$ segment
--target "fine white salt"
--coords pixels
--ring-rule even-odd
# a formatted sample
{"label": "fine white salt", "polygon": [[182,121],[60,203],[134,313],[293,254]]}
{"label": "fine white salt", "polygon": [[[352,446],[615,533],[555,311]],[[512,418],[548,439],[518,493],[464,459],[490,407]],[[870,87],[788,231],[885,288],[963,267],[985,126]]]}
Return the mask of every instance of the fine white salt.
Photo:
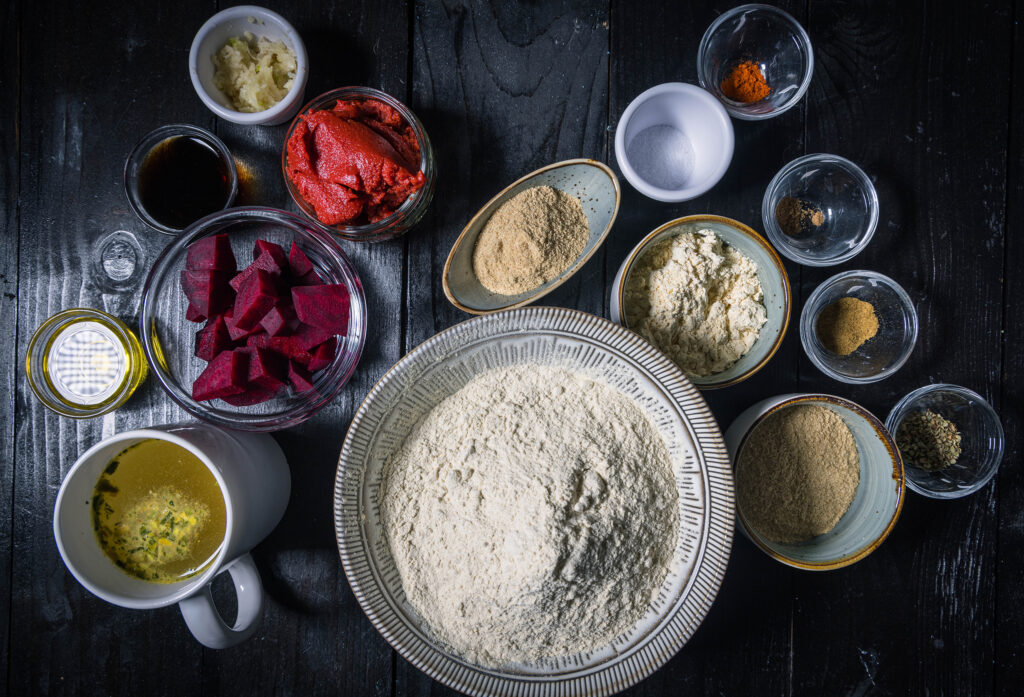
{"label": "fine white salt", "polygon": [[670,125],[655,125],[647,128],[637,134],[627,146],[627,156],[631,165],[639,176],[653,186],[664,189],[679,189],[686,185],[694,167],[694,152],[689,138],[680,130]]}

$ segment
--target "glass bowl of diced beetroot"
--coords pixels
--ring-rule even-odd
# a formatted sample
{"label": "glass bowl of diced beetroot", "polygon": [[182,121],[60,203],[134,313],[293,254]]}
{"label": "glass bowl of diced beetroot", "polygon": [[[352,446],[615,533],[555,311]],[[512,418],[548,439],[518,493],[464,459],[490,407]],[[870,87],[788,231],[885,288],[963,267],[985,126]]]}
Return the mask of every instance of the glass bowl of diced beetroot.
{"label": "glass bowl of diced beetroot", "polygon": [[218,425],[250,431],[274,431],[303,422],[335,397],[350,378],[362,353],[366,331],[366,304],[359,276],[344,252],[331,236],[295,215],[270,208],[233,208],[210,215],[191,226],[156,259],[144,289],[140,325],[144,349],[154,375],[173,400],[197,417]]}

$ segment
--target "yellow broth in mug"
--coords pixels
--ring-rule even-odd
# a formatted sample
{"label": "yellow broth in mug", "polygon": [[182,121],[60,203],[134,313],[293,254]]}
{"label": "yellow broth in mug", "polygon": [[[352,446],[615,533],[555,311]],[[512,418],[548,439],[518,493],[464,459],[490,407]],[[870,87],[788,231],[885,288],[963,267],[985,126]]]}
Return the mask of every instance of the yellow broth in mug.
{"label": "yellow broth in mug", "polygon": [[117,455],[106,467],[94,487],[92,501],[92,521],[98,543],[113,563],[130,575],[148,581],[167,583],[177,582],[203,571],[214,559],[223,543],[226,526],[226,513],[224,499],[217,481],[206,465],[187,449],[165,440],[149,439],[132,445]]}

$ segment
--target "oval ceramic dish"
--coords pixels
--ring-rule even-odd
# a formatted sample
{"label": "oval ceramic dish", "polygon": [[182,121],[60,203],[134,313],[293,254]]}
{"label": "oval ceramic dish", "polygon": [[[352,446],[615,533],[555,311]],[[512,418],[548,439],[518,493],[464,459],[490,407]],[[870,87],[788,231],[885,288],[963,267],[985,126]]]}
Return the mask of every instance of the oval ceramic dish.
{"label": "oval ceramic dish", "polygon": [[[536,301],[559,286],[580,269],[605,240],[615,220],[619,208],[620,188],[617,177],[607,165],[590,159],[574,159],[548,165],[519,179],[490,200],[467,224],[453,246],[443,270],[443,289],[449,301],[461,310],[473,314],[484,314],[517,307]],[[478,236],[497,208],[520,192],[533,187],[546,185],[568,193],[580,200],[588,220],[590,235],[582,253],[571,266],[554,279],[532,290],[515,295],[496,294],[484,287],[477,278],[473,270],[472,257]]]}
{"label": "oval ceramic dish", "polygon": [[859,454],[859,485],[849,508],[831,531],[801,543],[781,543],[766,539],[746,523],[742,510],[737,505],[737,518],[745,535],[771,557],[792,567],[818,571],[838,569],[858,561],[877,549],[893,529],[901,511],[905,496],[905,483],[903,462],[891,435],[877,418],[858,404],[835,396],[822,394],[786,394],[764,400],[746,409],[730,426],[725,437],[731,459],[736,464],[750,433],[769,416],[794,405],[813,405],[828,408],[840,417],[849,428],[855,440]]}
{"label": "oval ceramic dish", "polygon": [[[374,387],[355,414],[341,452],[335,490],[335,522],[340,554],[352,590],[374,626],[404,658],[438,681],[469,695],[514,695],[518,697],[609,695],[632,685],[662,666],[686,643],[710,608],[724,574],[731,546],[734,518],[731,470],[718,426],[701,396],[674,364],[636,335],[604,319],[575,310],[543,307],[515,310],[471,319],[435,335],[399,361]],[[407,601],[382,528],[377,498],[385,462],[429,410],[486,370],[527,362],[560,365],[608,382],[650,414],[669,451],[680,496],[680,529],[669,573],[641,622],[600,650],[532,664],[515,664],[496,671],[467,662],[434,640]]]}
{"label": "oval ceramic dish", "polygon": [[756,263],[758,279],[762,287],[767,318],[750,350],[724,371],[703,377],[689,377],[701,389],[712,389],[730,386],[750,377],[764,366],[781,345],[790,321],[791,291],[787,273],[780,258],[771,246],[751,228],[732,219],[713,215],[694,215],[673,220],[658,227],[637,244],[619,268],[611,288],[610,311],[612,321],[628,327],[623,310],[625,285],[634,264],[655,243],[677,234],[711,228],[726,244],[733,247]]}

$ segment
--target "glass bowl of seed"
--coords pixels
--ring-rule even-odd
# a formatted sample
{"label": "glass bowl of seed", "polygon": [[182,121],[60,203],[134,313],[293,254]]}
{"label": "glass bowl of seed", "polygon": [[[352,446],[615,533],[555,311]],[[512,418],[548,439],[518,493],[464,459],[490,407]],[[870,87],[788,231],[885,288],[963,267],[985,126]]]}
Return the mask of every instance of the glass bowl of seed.
{"label": "glass bowl of seed", "polygon": [[985,486],[996,474],[1004,453],[1004,434],[998,415],[985,399],[971,390],[951,384],[933,384],[912,391],[896,404],[886,419],[886,427],[894,437],[903,457],[908,487],[922,496],[940,499],[951,499],[966,496]]}

